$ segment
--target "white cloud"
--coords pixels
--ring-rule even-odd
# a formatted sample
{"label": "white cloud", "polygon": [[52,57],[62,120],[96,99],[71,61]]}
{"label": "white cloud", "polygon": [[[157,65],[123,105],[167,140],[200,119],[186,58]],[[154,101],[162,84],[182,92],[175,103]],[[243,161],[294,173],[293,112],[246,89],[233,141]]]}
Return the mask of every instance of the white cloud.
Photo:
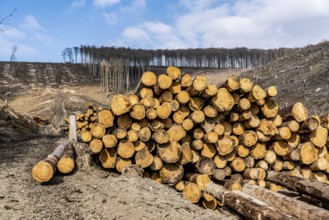
{"label": "white cloud", "polygon": [[85,0],[73,0],[70,6],[72,7],[70,8],[75,8],[73,9],[83,7],[85,4],[86,3]]}
{"label": "white cloud", "polygon": [[46,29],[42,26],[41,26],[36,18],[36,17],[31,14],[30,14],[25,17],[24,22],[21,26],[25,29],[32,32],[33,31],[45,31]]}
{"label": "white cloud", "polygon": [[[143,21],[126,28],[123,32],[121,42],[126,42],[127,46],[140,45],[146,48],[163,48],[167,46],[171,48],[180,47],[238,47],[261,48],[288,47],[304,46],[305,45],[319,42],[323,39],[329,39],[329,0],[278,0],[274,1],[262,0],[237,0],[232,2],[217,0],[179,0],[178,9],[181,13],[176,16],[173,23],[149,21]],[[133,37],[127,35],[127,30],[135,30],[135,32],[143,33],[144,37]],[[143,41],[147,35],[148,42]]]}
{"label": "white cloud", "polygon": [[134,22],[143,15],[143,13],[147,6],[146,4],[146,0],[131,0],[128,4],[124,5],[122,4],[121,3],[119,8],[114,11],[104,12],[102,14],[110,25],[114,25],[119,23],[122,22],[127,22],[132,21]]}
{"label": "white cloud", "polygon": [[123,31],[122,36],[129,41],[148,41],[150,37],[147,32],[140,28],[134,27],[129,27]]}
{"label": "white cloud", "polygon": [[120,0],[94,0],[94,2],[95,6],[103,8],[106,7],[114,5],[120,3]]}

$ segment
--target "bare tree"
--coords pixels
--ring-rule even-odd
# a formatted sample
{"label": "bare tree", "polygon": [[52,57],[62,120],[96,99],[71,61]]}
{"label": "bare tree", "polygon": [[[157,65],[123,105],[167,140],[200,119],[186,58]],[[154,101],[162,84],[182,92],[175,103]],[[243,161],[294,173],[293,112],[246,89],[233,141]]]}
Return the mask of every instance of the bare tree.
{"label": "bare tree", "polygon": [[3,27],[6,23],[7,25],[7,23],[17,10],[18,9],[14,9],[10,14],[6,16],[1,18],[0,16],[0,32],[7,30]]}

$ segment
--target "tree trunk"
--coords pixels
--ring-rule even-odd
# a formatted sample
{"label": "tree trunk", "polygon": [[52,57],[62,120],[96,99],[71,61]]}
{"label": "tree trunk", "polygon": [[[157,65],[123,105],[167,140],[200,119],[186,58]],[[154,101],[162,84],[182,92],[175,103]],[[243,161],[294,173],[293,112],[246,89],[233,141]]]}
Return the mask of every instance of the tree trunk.
{"label": "tree trunk", "polygon": [[281,173],[270,171],[265,179],[274,183],[282,185],[292,190],[295,190],[299,192],[319,199],[326,202],[329,202],[329,185],[312,180],[308,180],[301,178]]}
{"label": "tree trunk", "polygon": [[245,184],[241,190],[249,195],[261,200],[269,204],[274,206],[278,209],[292,216],[302,219],[315,219],[313,220],[322,219],[327,219],[329,215],[328,211],[311,205],[300,201],[295,198],[286,196],[278,193],[273,192],[267,189],[254,185]]}

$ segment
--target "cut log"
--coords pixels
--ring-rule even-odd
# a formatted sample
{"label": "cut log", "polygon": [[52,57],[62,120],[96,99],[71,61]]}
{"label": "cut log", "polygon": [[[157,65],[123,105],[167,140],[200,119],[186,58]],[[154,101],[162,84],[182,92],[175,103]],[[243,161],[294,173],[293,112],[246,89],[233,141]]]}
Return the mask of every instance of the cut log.
{"label": "cut log", "polygon": [[251,91],[253,87],[253,82],[249,81],[251,80],[247,78],[242,78],[242,77],[238,80],[240,80],[240,85],[239,92],[242,93],[247,93]]}
{"label": "cut log", "polygon": [[[148,96],[153,98],[154,93],[153,92],[152,88],[149,88],[145,87],[141,89],[139,93],[139,95],[142,99]],[[137,104],[136,102],[135,104]]]}
{"label": "cut log", "polygon": [[131,104],[128,97],[121,95],[117,95],[113,97],[110,106],[110,108],[114,114],[114,115],[118,116],[126,113],[129,112],[132,105]]}
{"label": "cut log", "polygon": [[159,98],[159,102],[161,103],[166,102],[171,102],[169,101],[173,100],[173,94],[169,91],[164,91]]}
{"label": "cut log", "polygon": [[216,165],[212,159],[205,157],[201,157],[199,161],[197,162],[195,166],[197,171],[202,174],[212,175],[215,169],[216,169]]}
{"label": "cut log", "polygon": [[128,98],[128,100],[131,106],[132,106],[139,103],[140,101],[137,95],[129,95]]}
{"label": "cut log", "polygon": [[285,141],[277,141],[273,142],[270,148],[273,149],[276,154],[280,156],[286,156],[288,154],[289,150],[289,146],[287,142]]}
{"label": "cut log", "polygon": [[224,180],[226,176],[224,169],[215,169],[215,170],[212,175],[212,179],[213,178],[219,181]]}
{"label": "cut log", "polygon": [[243,177],[249,179],[257,180],[259,175],[258,169],[254,168],[249,168],[245,169],[245,170],[243,174]]}
{"label": "cut log", "polygon": [[168,133],[165,130],[161,129],[159,130],[157,130],[153,133],[152,138],[156,143],[160,144],[164,144],[168,142],[169,142],[170,137]]}
{"label": "cut log", "polygon": [[46,159],[39,162],[33,167],[32,172],[32,176],[37,182],[42,183],[50,181],[52,179],[56,169],[59,158],[61,158],[64,152],[66,144],[61,144],[49,155],[48,155]]}
{"label": "cut log", "polygon": [[192,148],[192,149],[197,150],[202,150],[203,148],[203,144],[204,144],[202,140],[193,140],[191,144]]}
{"label": "cut log", "polygon": [[156,156],[153,156],[153,161],[151,165],[150,164],[150,169],[156,171],[160,170],[163,166],[163,163],[160,157]]}
{"label": "cut log", "polygon": [[317,147],[322,147],[327,143],[328,137],[328,130],[325,128],[321,126],[320,125],[317,129],[311,132],[310,137],[311,142]]}
{"label": "cut log", "polygon": [[277,157],[275,152],[272,150],[267,150],[265,155],[264,159],[268,164],[272,164],[276,161]]}
{"label": "cut log", "polygon": [[144,142],[146,142],[150,140],[151,136],[151,131],[148,127],[144,127],[142,128],[138,131],[138,135],[139,139],[140,140]]}
{"label": "cut log", "polygon": [[208,84],[207,85],[207,86],[205,90],[203,91],[201,96],[206,99],[215,95],[216,94],[218,89],[216,85],[214,84],[210,84],[212,83]]}
{"label": "cut log", "polygon": [[196,79],[194,79],[192,84],[194,89],[199,92],[204,91],[207,87],[207,80],[206,76],[199,75],[194,78]]}
{"label": "cut log", "polygon": [[145,109],[144,105],[138,104],[137,104],[133,106],[132,107],[129,114],[130,114],[131,118],[135,119],[136,120],[140,120],[144,118],[145,116]]}
{"label": "cut log", "polygon": [[131,128],[131,129],[136,131],[137,133],[141,128],[141,127],[139,123],[136,122],[132,123]]}
{"label": "cut log", "polygon": [[192,203],[197,203],[201,198],[201,191],[198,185],[194,183],[187,183],[183,191],[183,197],[188,200]]}
{"label": "cut log", "polygon": [[279,108],[278,104],[273,100],[272,99],[268,99],[264,102],[266,103],[260,107],[262,108],[260,108],[263,115],[268,118],[272,118],[276,116],[278,114]]}
{"label": "cut log", "polygon": [[277,114],[275,117],[271,118],[272,121],[275,125],[276,126],[278,127],[282,125],[282,117],[281,116]]}
{"label": "cut log", "polygon": [[216,117],[218,113],[216,109],[216,108],[211,105],[207,105],[203,110],[204,113],[206,117],[212,118]]}
{"label": "cut log", "polygon": [[126,129],[121,127],[117,127],[114,132],[113,132],[116,138],[120,140],[126,138],[127,136],[127,131]]}
{"label": "cut log", "polygon": [[329,185],[312,180],[308,180],[301,178],[284,174],[283,173],[275,172],[269,172],[266,179],[267,180],[277,184],[281,184],[289,189],[294,190],[299,192],[319,199],[328,203],[329,201]]}
{"label": "cut log", "polygon": [[164,164],[160,171],[161,182],[173,185],[177,184],[183,177],[184,173],[184,169],[182,165],[176,164]]}
{"label": "cut log", "polygon": [[[142,150],[138,151],[135,155],[135,160],[136,164],[140,166],[142,168],[150,167],[153,162],[153,156],[149,151],[147,147],[144,147]],[[119,148],[118,149],[119,151]]]}
{"label": "cut log", "polygon": [[157,144],[158,155],[164,162],[169,163],[177,163],[181,156],[181,150],[182,150],[181,146],[178,142],[172,141],[169,142],[165,144]]}
{"label": "cut log", "polygon": [[212,195],[217,199],[221,201],[225,202],[225,204],[242,214],[245,218],[250,219],[293,219],[290,217],[271,206],[242,192],[238,191],[228,191],[223,187],[217,184],[211,182],[206,185],[205,190],[208,193]]}
{"label": "cut log", "polygon": [[203,122],[205,120],[205,116],[203,112],[204,111],[199,110],[195,110],[197,111],[194,111],[191,113],[189,118],[193,121],[194,124],[198,124]]}
{"label": "cut log", "polygon": [[171,113],[172,112],[170,103],[168,102],[163,102],[162,105],[156,108],[157,114],[157,116],[161,119],[165,119],[169,117]]}
{"label": "cut log", "polygon": [[170,103],[172,112],[175,112],[179,110],[180,105],[178,101],[176,100],[172,100],[168,103]]}
{"label": "cut log", "polygon": [[194,124],[192,120],[190,119],[185,119],[182,124],[182,128],[183,126],[184,130],[189,131],[193,129]]}
{"label": "cut log", "polygon": [[291,132],[289,128],[287,127],[282,127],[278,128],[278,133],[275,137],[275,139],[280,140],[286,140],[290,139],[291,135]]}
{"label": "cut log", "polygon": [[131,118],[128,114],[123,114],[125,115],[120,115],[117,120],[117,125],[120,127],[127,129],[129,129],[131,125],[133,122]]}
{"label": "cut log", "polygon": [[88,131],[84,131],[86,132],[82,132],[81,135],[81,140],[86,143],[89,143],[92,139],[92,134]]}
{"label": "cut log", "polygon": [[266,97],[266,92],[258,85],[254,85],[250,93],[250,96],[257,101],[258,100],[265,99]]}
{"label": "cut log", "polygon": [[117,152],[120,157],[123,158],[127,159],[132,157],[135,153],[135,149],[133,143],[129,142],[131,141],[125,140],[121,140],[118,145]]}
{"label": "cut log", "polygon": [[116,136],[112,134],[107,134],[102,137],[102,141],[104,145],[105,148],[111,148],[115,147],[118,141],[117,140]]}
{"label": "cut log", "polygon": [[267,189],[262,188],[258,186],[254,185],[244,184],[242,191],[249,195],[261,200],[269,204],[274,206],[278,209],[288,214],[297,218],[304,219],[325,219],[329,216],[329,212],[325,210],[300,201],[295,198],[287,196],[277,193],[275,193]]}
{"label": "cut log", "polygon": [[291,118],[292,117],[298,122],[302,122],[306,120],[308,117],[308,111],[305,107],[301,102],[298,102],[293,105],[287,108],[280,111],[280,115],[282,116],[284,121]]}
{"label": "cut log", "polygon": [[[128,141],[133,142],[137,141],[138,139],[138,135],[137,131],[133,130],[129,130],[127,133],[127,137]],[[103,138],[105,136],[104,134]]]}
{"label": "cut log", "polygon": [[311,142],[305,142],[307,143],[303,143],[298,146],[299,150],[300,150],[301,160],[302,163],[307,165],[311,164],[316,160],[318,156],[317,155],[317,151],[314,146]]}
{"label": "cut log", "polygon": [[133,141],[134,148],[137,153],[139,151],[146,147],[146,144],[143,142],[139,140],[138,140],[134,142]]}
{"label": "cut log", "polygon": [[181,87],[185,88],[191,86],[193,82],[193,81],[192,77],[188,74],[184,74],[180,81]]}
{"label": "cut log", "polygon": [[156,119],[157,117],[157,113],[156,109],[152,108],[148,108],[150,109],[147,109],[145,113],[147,118],[150,120]]}
{"label": "cut log", "polygon": [[258,140],[257,134],[253,131],[249,130],[245,132],[239,137],[239,141],[242,142],[240,143],[247,147],[250,147],[256,144]]}
{"label": "cut log", "polygon": [[190,111],[188,107],[186,106],[180,106],[179,110],[173,114],[172,118],[174,119],[172,120],[178,124],[182,124],[185,119],[190,113]]}
{"label": "cut log", "polygon": [[181,156],[178,162],[180,164],[184,165],[189,163],[192,162],[193,158],[193,154],[191,150],[190,145],[190,144],[186,142],[181,145]]}
{"label": "cut log", "polygon": [[144,86],[150,87],[155,85],[157,81],[157,77],[156,76],[153,72],[149,71],[145,72],[142,74],[141,81]]}
{"label": "cut log", "polygon": [[238,156],[243,158],[248,156],[250,152],[248,147],[244,147],[246,146],[240,144],[240,146],[239,144],[236,148],[237,152],[236,150]]}
{"label": "cut log", "polygon": [[278,133],[277,128],[274,123],[270,120],[268,120],[264,118],[260,120],[260,123],[258,128],[256,128],[264,134],[264,135],[268,135],[272,136]]}
{"label": "cut log", "polygon": [[182,192],[185,188],[185,184],[183,180],[179,181],[176,185],[175,183],[175,189],[180,192]]}
{"label": "cut log", "polygon": [[202,203],[202,204],[205,208],[214,210],[217,206],[217,201],[214,197],[207,193],[203,193],[202,198],[203,196]]}
{"label": "cut log", "polygon": [[224,156],[230,153],[234,150],[234,142],[232,141],[233,140],[227,137],[225,137],[217,141],[216,145],[216,149],[217,149],[219,155]]}
{"label": "cut log", "polygon": [[121,173],[124,168],[125,167],[130,166],[132,165],[132,161],[130,159],[122,158],[118,156],[117,157],[116,163],[115,167],[117,171]]}
{"label": "cut log", "polygon": [[283,168],[283,161],[279,159],[277,159],[274,163],[273,165],[272,163],[272,169],[278,172],[282,170]]}
{"label": "cut log", "polygon": [[98,123],[99,123],[103,124],[105,128],[108,128],[113,126],[114,120],[114,116],[110,110],[103,110],[99,112],[98,113]]}
{"label": "cut log", "polygon": [[71,173],[74,169],[75,167],[75,154],[74,147],[72,143],[65,145],[64,151],[62,156],[59,160],[57,164],[57,168],[60,173],[65,174]]}
{"label": "cut log", "polygon": [[106,148],[102,150],[98,156],[99,160],[101,163],[103,168],[115,168],[116,164],[117,157],[117,153],[115,148],[107,149]]}
{"label": "cut log", "polygon": [[234,104],[234,100],[230,92],[225,88],[220,88],[215,96],[213,96],[211,100],[211,104],[220,112],[230,111],[233,108]]}
{"label": "cut log", "polygon": [[244,160],[246,168],[253,168],[255,164],[255,159],[253,157],[249,156],[248,155],[245,159],[244,157]]}
{"label": "cut log", "polygon": [[265,144],[262,142],[258,142],[253,146],[251,147],[250,152],[251,157],[252,157],[257,160],[260,159],[264,158],[266,154],[266,144]]}
{"label": "cut log", "polygon": [[160,89],[164,90],[169,89],[169,88],[172,84],[172,80],[169,76],[164,74],[160,74],[158,78],[158,85]]}
{"label": "cut log", "polygon": [[291,132],[295,132],[299,131],[300,127],[300,124],[295,120],[289,120],[291,121],[286,121],[281,124],[282,127],[287,127],[289,128]]}
{"label": "cut log", "polygon": [[179,141],[186,136],[186,132],[182,126],[183,125],[175,125],[171,126],[167,131],[168,136],[169,135],[170,140],[178,142]]}
{"label": "cut log", "polygon": [[317,171],[325,171],[327,169],[328,165],[328,161],[327,159],[322,157],[323,158],[319,158],[313,162],[310,166],[311,169]]}
{"label": "cut log", "polygon": [[231,168],[236,172],[243,172],[245,170],[246,166],[244,160],[242,158],[236,157],[236,159],[235,157],[231,163]]}
{"label": "cut log", "polygon": [[264,170],[268,170],[269,168],[269,164],[264,160],[259,160],[256,164],[256,166],[254,167],[258,168],[262,168]]}
{"label": "cut log", "polygon": [[[144,97],[146,98],[141,99],[140,104],[140,105],[145,106],[143,107],[147,109],[151,108],[154,108],[156,104],[155,99],[149,96]],[[139,112],[143,112],[140,110],[141,108],[140,106],[137,110],[136,108],[138,114],[138,111]],[[139,113],[140,114],[142,113]]]}
{"label": "cut log", "polygon": [[238,136],[244,134],[245,130],[245,128],[242,122],[234,122],[232,126],[232,130],[233,134],[237,135]]}
{"label": "cut log", "polygon": [[179,68],[172,66],[168,66],[166,71],[167,71],[168,76],[173,80],[177,80],[176,79],[180,78],[181,72]]}
{"label": "cut log", "polygon": [[94,139],[89,143],[90,151],[92,154],[96,154],[100,153],[103,148],[103,144],[102,140],[98,139]]}
{"label": "cut log", "polygon": [[199,97],[191,97],[189,103],[189,108],[193,111],[197,110],[201,110],[203,107],[204,103],[204,99]]}
{"label": "cut log", "polygon": [[316,118],[318,117],[313,116],[309,118],[304,121],[301,125],[299,130],[297,131],[300,133],[307,133],[313,131],[315,131],[320,125],[320,121]]}
{"label": "cut log", "polygon": [[169,90],[172,94],[176,94],[180,92],[181,90],[181,86],[179,82],[173,82],[169,89]]}
{"label": "cut log", "polygon": [[105,125],[101,124],[97,123],[99,124],[94,124],[94,125],[90,132],[91,132],[92,136],[96,138],[102,138],[106,131],[104,126]]}
{"label": "cut log", "polygon": [[215,145],[210,143],[204,143],[201,152],[200,152],[203,157],[213,158],[216,154],[217,153]]}
{"label": "cut log", "polygon": [[216,166],[216,168],[221,169],[226,167],[227,163],[227,161],[225,157],[218,155],[216,155],[213,159]]}

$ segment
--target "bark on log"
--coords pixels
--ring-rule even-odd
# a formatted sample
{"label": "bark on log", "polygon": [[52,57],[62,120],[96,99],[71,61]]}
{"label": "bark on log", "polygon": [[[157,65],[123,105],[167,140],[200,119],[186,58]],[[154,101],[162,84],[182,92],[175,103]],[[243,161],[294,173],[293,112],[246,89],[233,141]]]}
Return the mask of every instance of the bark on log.
{"label": "bark on log", "polygon": [[292,217],[285,214],[280,211],[272,206],[269,205],[242,192],[238,191],[228,191],[223,187],[217,184],[211,182],[205,185],[205,190],[206,192],[223,202],[244,216],[245,218],[250,219],[293,219]]}
{"label": "bark on log", "polygon": [[64,152],[66,144],[61,144],[49,155],[48,155],[46,159],[39,162],[33,167],[32,171],[32,175],[35,180],[40,183],[47,182],[51,180],[56,170],[57,165],[58,161],[62,156]]}
{"label": "bark on log", "polygon": [[311,205],[300,201],[294,198],[277,193],[275,193],[267,189],[254,185],[245,184],[241,190],[249,195],[254,197],[276,207],[277,209],[297,218],[304,219],[315,219],[313,220],[322,219],[327,219],[329,215],[329,211]]}
{"label": "bark on log", "polygon": [[329,202],[329,185],[324,183],[322,183],[312,180],[308,180],[301,178],[284,174],[282,173],[270,171],[265,179],[274,183],[283,185],[289,189],[294,190],[307,195],[317,198],[326,202]]}

